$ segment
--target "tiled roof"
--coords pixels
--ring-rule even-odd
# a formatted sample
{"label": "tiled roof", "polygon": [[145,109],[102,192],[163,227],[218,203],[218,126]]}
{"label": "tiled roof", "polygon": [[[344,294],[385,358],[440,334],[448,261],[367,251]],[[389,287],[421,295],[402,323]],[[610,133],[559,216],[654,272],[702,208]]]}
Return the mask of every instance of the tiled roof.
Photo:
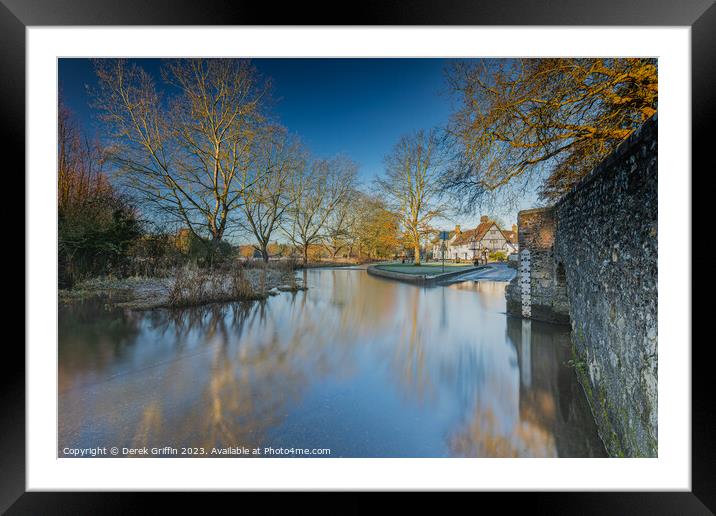
{"label": "tiled roof", "polygon": [[453,241],[452,245],[463,245],[468,243],[474,240],[478,241],[482,240],[482,239],[489,229],[494,223],[493,221],[487,221],[479,224],[475,229],[471,230],[467,230],[463,232]]}
{"label": "tiled roof", "polygon": [[[506,241],[512,244],[518,244],[518,237],[517,232],[509,230],[504,230],[497,225],[495,221],[489,220],[485,222],[482,222],[474,229],[462,231],[455,237],[455,231],[449,231],[449,235],[448,244],[452,246],[459,246],[469,244],[475,240],[478,242],[482,240],[491,227],[495,225],[502,234]],[[431,240],[433,245],[437,245],[441,242],[437,236]],[[454,237],[456,238],[451,243],[450,241]]]}
{"label": "tiled roof", "polygon": [[516,232],[503,230],[493,221],[487,221],[479,224],[475,229],[462,232],[452,243],[452,245],[456,246],[468,244],[474,240],[478,242],[482,240],[490,228],[495,225],[509,243],[516,244],[518,240]]}
{"label": "tiled roof", "polygon": [[504,235],[508,242],[515,244],[518,243],[517,233],[513,231],[508,231],[502,230],[503,235]]}

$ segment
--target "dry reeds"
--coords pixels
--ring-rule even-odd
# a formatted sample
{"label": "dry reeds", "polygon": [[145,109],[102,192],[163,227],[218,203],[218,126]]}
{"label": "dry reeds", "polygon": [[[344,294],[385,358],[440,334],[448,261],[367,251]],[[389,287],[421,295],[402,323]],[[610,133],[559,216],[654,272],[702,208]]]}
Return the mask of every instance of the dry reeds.
{"label": "dry reeds", "polygon": [[257,299],[263,297],[262,291],[256,291],[246,276],[245,272],[241,267],[237,266],[224,270],[206,270],[200,269],[193,265],[188,265],[177,269],[174,281],[168,296],[168,305],[174,307],[183,307],[215,302],[239,301]]}

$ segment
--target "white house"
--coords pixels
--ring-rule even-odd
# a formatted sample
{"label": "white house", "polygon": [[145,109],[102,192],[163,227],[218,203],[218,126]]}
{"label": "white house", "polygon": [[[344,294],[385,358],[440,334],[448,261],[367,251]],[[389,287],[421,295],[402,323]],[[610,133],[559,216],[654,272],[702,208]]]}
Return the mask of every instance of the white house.
{"label": "white house", "polygon": [[[458,224],[454,231],[450,233],[450,239],[445,242],[445,258],[451,260],[460,260],[471,261],[482,258],[489,253],[501,251],[508,255],[518,252],[517,235],[517,227],[513,226],[511,231],[501,229],[496,222],[491,220],[486,216],[482,216],[479,224],[475,229],[463,231]],[[442,259],[441,241],[436,241],[433,247],[433,257],[437,260]]]}

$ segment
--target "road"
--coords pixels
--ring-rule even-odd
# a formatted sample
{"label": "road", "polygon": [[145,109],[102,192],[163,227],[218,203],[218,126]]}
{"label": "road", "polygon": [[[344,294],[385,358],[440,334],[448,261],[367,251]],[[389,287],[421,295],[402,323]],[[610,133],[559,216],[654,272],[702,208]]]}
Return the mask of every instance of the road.
{"label": "road", "polygon": [[480,270],[468,272],[464,274],[453,277],[440,284],[450,284],[465,281],[487,280],[490,281],[511,281],[516,274],[516,270],[503,263],[491,263],[480,269]]}

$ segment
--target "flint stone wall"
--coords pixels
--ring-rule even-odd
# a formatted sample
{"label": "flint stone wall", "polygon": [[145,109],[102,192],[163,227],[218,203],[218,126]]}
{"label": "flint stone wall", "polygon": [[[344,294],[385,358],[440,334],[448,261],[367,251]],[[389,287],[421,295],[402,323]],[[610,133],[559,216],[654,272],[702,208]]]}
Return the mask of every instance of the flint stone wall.
{"label": "flint stone wall", "polygon": [[[601,436],[611,456],[657,456],[657,333],[658,283],[657,264],[658,248],[657,139],[658,121],[654,116],[552,208],[522,211],[518,217],[520,253],[529,249],[531,260],[530,280],[527,284],[532,304],[530,318],[552,322],[570,321],[572,329],[573,363],[587,394]],[[522,316],[522,268],[506,291],[508,313]]]}

